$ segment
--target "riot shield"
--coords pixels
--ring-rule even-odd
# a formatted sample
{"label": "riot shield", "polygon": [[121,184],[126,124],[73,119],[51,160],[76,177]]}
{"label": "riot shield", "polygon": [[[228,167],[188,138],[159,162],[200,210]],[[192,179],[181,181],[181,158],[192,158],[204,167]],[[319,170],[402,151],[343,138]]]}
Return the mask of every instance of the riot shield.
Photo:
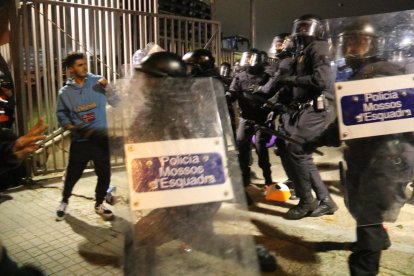
{"label": "riot shield", "polygon": [[253,275],[259,274],[253,238],[244,230],[248,224],[247,217],[244,212],[246,204],[226,103],[225,95],[221,83],[211,78],[152,78],[140,72],[136,72],[132,79],[118,81],[117,85],[121,95],[121,103],[118,108],[111,110],[110,134],[122,137],[118,139],[110,139],[112,152],[123,156],[126,166],[125,179],[118,183],[117,192],[118,202],[115,207],[118,222],[123,222],[125,234],[125,254],[124,271],[126,275]]}
{"label": "riot shield", "polygon": [[414,117],[414,88],[413,77],[402,63],[392,55],[404,45],[404,49],[411,49],[405,44],[411,41],[411,30],[397,30],[404,21],[404,26],[410,26],[414,23],[412,10],[402,12],[327,20],[331,32],[329,35],[332,40],[335,51],[335,68],[336,74],[335,93],[340,139],[345,143],[344,156],[347,165],[345,185],[346,190],[345,201],[351,213],[357,221],[358,226],[380,224],[385,221],[395,221],[402,206],[407,198],[406,191],[407,185],[413,178],[414,152]]}

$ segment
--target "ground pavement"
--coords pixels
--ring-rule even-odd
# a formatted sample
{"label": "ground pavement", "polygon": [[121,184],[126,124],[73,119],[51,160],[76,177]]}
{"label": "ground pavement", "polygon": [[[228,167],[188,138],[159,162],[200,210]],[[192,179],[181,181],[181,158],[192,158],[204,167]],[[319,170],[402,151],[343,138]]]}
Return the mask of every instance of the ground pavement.
{"label": "ground pavement", "polygon": [[[93,197],[96,178],[93,174],[86,174],[79,182],[75,188],[65,221],[55,222],[55,211],[59,204],[62,185],[60,178],[38,181],[35,186],[15,188],[0,196],[0,239],[7,248],[11,257],[20,264],[30,263],[42,268],[46,275],[122,275],[124,235],[119,224],[124,219],[118,218],[110,222],[104,221],[94,213]],[[216,232],[223,235],[231,235],[236,228],[243,228],[245,235],[253,235],[257,243],[266,245],[276,257],[279,265],[275,273],[263,273],[263,275],[348,275],[347,258],[350,253],[348,249],[349,243],[355,240],[355,223],[344,206],[342,192],[339,182],[338,163],[341,159],[340,149],[322,148],[324,156],[315,158],[323,177],[340,209],[333,215],[292,221],[285,218],[286,210],[298,202],[291,200],[285,203],[265,202],[260,190],[254,187],[249,187],[249,192],[256,201],[256,205],[247,210],[239,210],[249,222],[241,225],[228,219],[230,214],[234,211],[230,204],[224,204],[216,216],[214,224]],[[382,255],[380,275],[414,275],[414,205],[408,204],[403,208],[398,221],[387,225],[393,245]],[[285,177],[278,158],[271,153],[273,175],[275,180],[284,181]],[[113,185],[126,181],[124,170],[114,170],[112,181]],[[180,275],[180,264],[175,264],[172,258],[171,266],[176,268],[167,275]],[[216,270],[213,274],[213,267],[209,275],[235,275],[227,270]],[[175,254],[202,254],[194,250],[189,253],[178,252],[178,246]],[[261,175],[255,161],[253,167],[257,175]],[[263,183],[263,179],[253,179],[253,183]],[[198,273],[195,268],[194,275]]]}

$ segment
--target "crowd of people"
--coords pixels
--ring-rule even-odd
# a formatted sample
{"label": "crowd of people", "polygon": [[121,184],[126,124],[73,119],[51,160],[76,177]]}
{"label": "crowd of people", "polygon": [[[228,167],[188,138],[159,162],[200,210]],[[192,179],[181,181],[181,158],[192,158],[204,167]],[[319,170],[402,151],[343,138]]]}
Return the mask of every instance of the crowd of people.
{"label": "crowd of people", "polygon": [[[214,77],[222,82],[227,100],[228,112],[233,130],[244,187],[251,185],[252,147],[257,152],[259,166],[263,173],[264,189],[275,183],[272,175],[268,144],[274,133],[280,133],[282,138],[276,140],[276,151],[288,179],[285,181],[300,201],[287,211],[286,218],[294,220],[335,214],[338,208],[322,179],[313,158],[315,148],[326,145],[340,146],[337,124],[334,106],[334,81],[356,80],[404,74],[403,67],[382,59],[379,44],[380,38],[373,27],[367,29],[366,22],[355,22],[339,31],[336,58],[340,57],[343,63],[339,66],[332,62],[333,57],[329,44],[324,35],[325,30],[320,18],[314,15],[304,15],[293,21],[292,33],[280,33],[273,41],[275,55],[271,62],[261,50],[251,49],[244,52],[232,72],[230,64],[224,63],[216,71],[215,59],[208,50],[200,49],[189,52],[181,58],[175,54],[166,52],[156,52],[143,59],[136,69],[150,77],[170,77],[175,78]],[[357,223],[357,241],[353,244],[349,262],[351,275],[374,275],[378,273],[381,252],[391,245],[383,224],[384,220],[395,220],[406,198],[400,193],[413,178],[414,155],[413,138],[411,132],[348,140],[345,144],[344,156],[347,166],[345,183],[347,206]],[[69,161],[65,176],[62,198],[56,214],[58,220],[63,220],[65,215],[73,187],[80,178],[88,162],[93,161],[97,177],[95,211],[106,219],[111,219],[114,213],[103,204],[111,177],[105,105],[117,106],[119,98],[113,86],[103,77],[89,73],[85,57],[83,53],[71,53],[65,58],[66,66],[71,77],[59,92],[56,115],[60,126],[72,132]],[[21,159],[37,147],[34,143],[45,137],[39,136],[45,129],[40,123],[29,134],[4,146],[12,158],[2,160],[1,169],[18,164]],[[194,208],[181,208],[181,213],[202,212],[212,217],[221,204],[201,204]],[[173,138],[177,133],[171,126],[162,130]],[[248,204],[254,203],[246,192]],[[178,209],[170,209],[172,218]],[[238,117],[233,103],[237,102]],[[373,191],[375,196],[365,196]],[[177,124],[176,128],[185,127]]]}
{"label": "crowd of people", "polygon": [[[324,35],[324,28],[320,18],[313,15],[304,15],[293,22],[292,33],[284,33],[276,36],[272,45],[275,49],[275,59],[269,65],[262,51],[251,49],[243,53],[234,70],[230,82],[227,74],[222,74],[229,102],[237,101],[239,112],[236,134],[236,142],[244,187],[251,184],[251,153],[254,134],[256,139],[254,146],[257,153],[259,166],[262,169],[265,187],[273,183],[269,160],[268,145],[272,132],[264,128],[272,129],[277,125],[277,131],[290,139],[277,139],[277,153],[281,159],[282,165],[288,178],[285,182],[292,188],[299,199],[299,203],[287,212],[286,218],[297,220],[308,216],[315,217],[334,214],[338,208],[321,177],[312,157],[313,151],[319,146],[340,146],[338,125],[334,105],[334,81],[348,81],[406,74],[411,72],[409,66],[387,60],[381,46],[383,39],[372,23],[364,20],[357,20],[341,27],[336,36],[337,44],[336,53],[332,53],[331,47]],[[395,221],[401,208],[408,198],[403,192],[413,177],[413,141],[411,132],[347,140],[343,145],[346,168],[344,183],[346,192],[345,203],[357,223],[356,234],[357,240],[351,247],[352,253],[349,258],[350,275],[376,275],[379,271],[381,251],[387,249],[390,245],[389,237],[383,225],[383,221]],[[228,72],[228,63],[223,66],[219,72]],[[248,204],[254,204],[247,193]]]}
{"label": "crowd of people", "polygon": [[[261,59],[260,51],[251,50],[243,54],[240,64],[242,68],[235,74],[229,89],[230,95],[239,102],[240,120],[237,132],[237,141],[244,184],[249,185],[250,181],[248,153],[251,135],[257,131],[257,125],[273,128],[269,120],[274,119],[274,111],[278,114],[278,130],[291,139],[278,139],[277,150],[288,179],[287,181],[301,201],[287,212],[287,219],[301,219],[307,216],[314,217],[333,214],[338,208],[322,180],[312,157],[313,150],[320,146],[340,146],[338,123],[334,109],[334,81],[359,80],[410,73],[410,65],[388,61],[381,46],[384,40],[372,22],[358,19],[340,28],[336,37],[336,53],[331,52],[330,45],[324,35],[324,28],[319,17],[312,15],[304,15],[293,22],[292,34],[279,34],[274,40],[276,62],[269,66]],[[356,234],[357,240],[351,247],[352,253],[349,258],[350,275],[376,275],[379,271],[381,251],[387,249],[390,245],[389,237],[383,225],[383,221],[395,221],[401,208],[408,198],[403,192],[413,177],[413,141],[411,132],[401,133],[346,140],[344,144],[344,157],[347,166],[343,182],[346,190],[345,203],[357,223]],[[255,145],[266,185],[270,184],[268,154],[265,146],[270,136],[266,136]],[[256,100],[252,105],[252,98]]]}

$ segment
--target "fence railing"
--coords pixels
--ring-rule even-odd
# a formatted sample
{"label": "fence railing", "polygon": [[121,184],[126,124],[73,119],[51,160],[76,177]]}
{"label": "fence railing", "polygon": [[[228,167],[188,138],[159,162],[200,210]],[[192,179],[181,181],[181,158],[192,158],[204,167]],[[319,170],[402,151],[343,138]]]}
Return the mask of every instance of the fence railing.
{"label": "fence railing", "polygon": [[[65,82],[67,74],[61,62],[69,51],[80,51],[86,53],[89,71],[103,76],[116,85],[117,80],[130,74],[132,70],[131,61],[135,51],[145,47],[149,42],[153,42],[168,51],[176,52],[181,55],[191,50],[202,48],[209,42],[209,49],[218,60],[220,60],[220,38],[221,28],[219,22],[139,11],[132,9],[121,9],[127,5],[141,1],[116,1],[117,4],[107,6],[97,5],[104,1],[84,0],[84,4],[45,0],[23,0],[20,8],[22,43],[21,63],[23,95],[22,100],[23,112],[17,116],[23,116],[26,130],[33,126],[37,118],[41,116],[49,125],[49,133],[56,136],[43,148],[33,156],[32,165],[34,174],[41,174],[65,170],[66,165],[68,146],[67,138],[60,132],[55,113],[58,92]],[[123,160],[113,159],[112,164],[123,164]],[[148,5],[156,3],[147,0]]]}

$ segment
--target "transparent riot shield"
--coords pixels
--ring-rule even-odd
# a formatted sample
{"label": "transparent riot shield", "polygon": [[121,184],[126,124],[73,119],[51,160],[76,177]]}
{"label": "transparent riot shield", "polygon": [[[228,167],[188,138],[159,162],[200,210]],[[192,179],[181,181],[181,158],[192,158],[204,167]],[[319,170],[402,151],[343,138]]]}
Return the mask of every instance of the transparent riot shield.
{"label": "transparent riot shield", "polygon": [[118,223],[125,233],[125,256],[124,269],[125,275],[257,275],[259,272],[253,239],[246,230],[249,226],[246,214],[244,193],[223,88],[219,82],[211,78],[190,79],[186,78],[151,78],[143,73],[136,72],[132,79],[122,80],[116,84],[121,95],[121,103],[119,107],[111,110],[110,134],[119,138],[111,140],[111,149],[113,154],[125,159],[126,169],[122,178],[117,180],[117,202],[115,210]]}
{"label": "transparent riot shield", "polygon": [[[327,21],[330,31],[329,35],[335,50],[335,66],[336,76],[335,93],[340,139],[345,143],[344,156],[347,166],[345,180],[346,195],[345,201],[358,226],[375,225],[387,221],[395,221],[401,208],[410,195],[408,194],[407,184],[413,180],[414,152],[414,87],[413,76],[407,68],[411,59],[411,49],[413,45],[412,28],[414,22],[413,11],[404,11],[377,15],[335,19]],[[398,60],[395,56],[397,52],[402,55]]]}

